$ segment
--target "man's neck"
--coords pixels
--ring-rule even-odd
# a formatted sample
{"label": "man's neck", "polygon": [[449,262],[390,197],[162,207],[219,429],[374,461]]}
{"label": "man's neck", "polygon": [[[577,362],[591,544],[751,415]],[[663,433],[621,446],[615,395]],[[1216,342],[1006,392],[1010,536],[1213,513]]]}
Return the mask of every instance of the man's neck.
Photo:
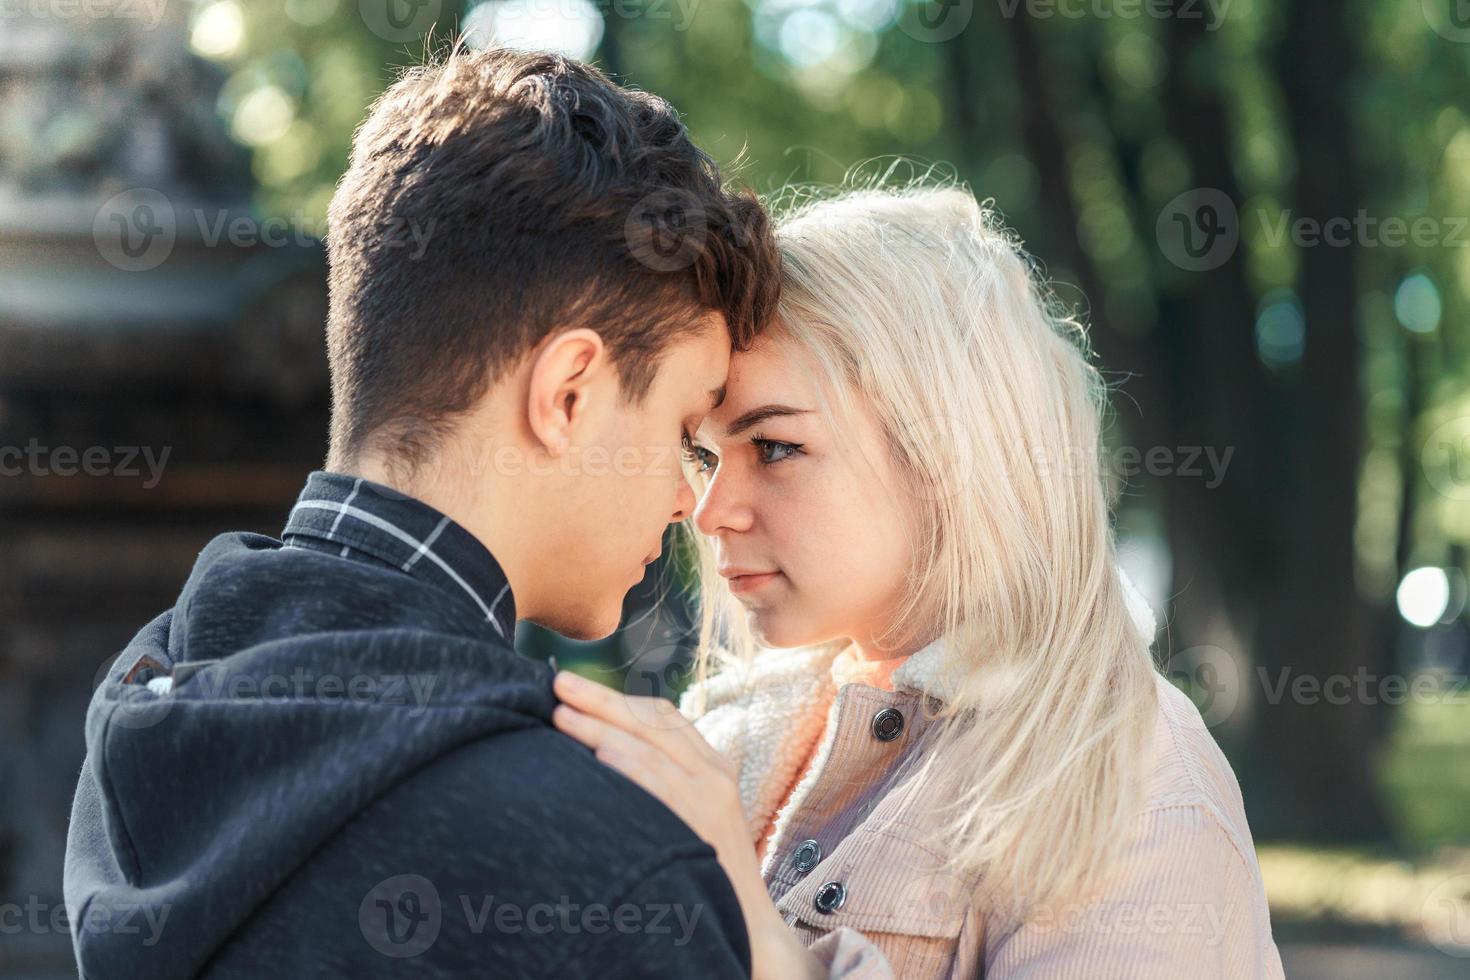
{"label": "man's neck", "polygon": [[503,571],[517,601],[518,611],[533,608],[534,602],[525,569],[522,543],[516,527],[505,518],[521,511],[512,501],[505,499],[510,489],[491,482],[484,485],[471,481],[466,475],[451,471],[440,459],[430,459],[410,471],[403,465],[364,454],[336,471],[373,481],[420,501],[447,516],[479,541],[492,555]]}

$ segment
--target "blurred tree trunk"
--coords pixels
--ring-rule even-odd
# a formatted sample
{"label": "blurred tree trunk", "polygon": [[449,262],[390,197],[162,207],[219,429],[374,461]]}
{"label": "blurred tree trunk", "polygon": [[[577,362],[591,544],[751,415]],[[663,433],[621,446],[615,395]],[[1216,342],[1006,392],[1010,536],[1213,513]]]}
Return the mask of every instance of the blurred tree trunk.
{"label": "blurred tree trunk", "polygon": [[[1279,675],[1353,676],[1360,670],[1380,678],[1391,669],[1391,611],[1366,602],[1356,586],[1354,540],[1364,412],[1360,374],[1358,243],[1340,246],[1321,243],[1299,249],[1298,291],[1305,318],[1305,350],[1292,410],[1303,421],[1302,437],[1288,457],[1291,478],[1281,489],[1283,523],[1277,537],[1280,586],[1267,595],[1256,640],[1263,664]],[[1384,707],[1374,685],[1362,697],[1355,684],[1345,704],[1318,698],[1297,705],[1290,697],[1260,714],[1259,747],[1275,756],[1282,833],[1321,841],[1373,839],[1384,835],[1385,822],[1375,785],[1375,763]],[[1354,131],[1347,100],[1358,65],[1357,24],[1339,0],[1292,0],[1275,59],[1297,162],[1292,196],[1293,218],[1353,220],[1364,203],[1355,163]]]}
{"label": "blurred tree trunk", "polygon": [[[1231,454],[1226,478],[1212,489],[1199,480],[1169,479],[1166,510],[1179,610],[1178,628],[1186,640],[1206,634],[1202,618],[1223,610],[1236,624],[1249,624],[1259,594],[1270,587],[1272,535],[1266,510],[1273,467],[1281,452],[1281,423],[1268,420],[1273,387],[1259,360],[1254,341],[1255,299],[1247,278],[1244,249],[1240,247],[1217,269],[1186,274],[1181,287],[1163,291],[1162,338],[1170,384],[1175,446],[1200,446]],[[1243,198],[1232,167],[1232,129],[1213,74],[1198,71],[1215,39],[1200,17],[1172,16],[1166,25],[1163,101],[1166,128],[1188,159],[1195,187],[1219,190],[1234,203]],[[1249,677],[1250,658],[1233,649],[1244,679]]]}
{"label": "blurred tree trunk", "polygon": [[[1051,88],[1052,70],[1047,64],[1031,18],[1022,9],[1008,16],[998,6],[995,15],[1008,36],[1015,82],[1021,98],[1019,126],[1024,149],[1039,176],[1041,214],[1045,225],[1038,254],[1050,256],[1052,265],[1069,270],[1090,306],[1084,312],[1094,350],[1104,370],[1127,373],[1122,406],[1137,405],[1137,412],[1125,412],[1127,434],[1133,444],[1144,447],[1163,444],[1170,415],[1163,368],[1152,339],[1117,330],[1108,320],[1104,282],[1079,236],[1079,211],[1070,176],[1068,146],[1059,109]],[[976,31],[964,32],[951,45],[951,77],[973,85],[967,95],[972,101],[980,87],[973,82],[974,48]],[[957,88],[962,100],[966,89]]]}
{"label": "blurred tree trunk", "polygon": [[[1226,479],[1216,487],[1175,475],[1151,481],[1150,490],[1160,493],[1174,569],[1173,650],[1220,641],[1224,619],[1244,696],[1250,698],[1261,784],[1249,786],[1253,821],[1265,834],[1342,840],[1379,838],[1385,829],[1372,771],[1383,707],[1355,695],[1347,705],[1291,696],[1290,681],[1307,674],[1317,683],[1364,668],[1381,676],[1388,668],[1390,622],[1357,594],[1353,554],[1363,405],[1358,386],[1357,280],[1353,248],[1303,249],[1300,294],[1307,321],[1307,343],[1299,377],[1272,374],[1260,363],[1255,343],[1256,300],[1248,279],[1243,245],[1219,269],[1183,275],[1156,256],[1162,288],[1157,328],[1143,338],[1113,328],[1105,314],[1105,283],[1078,236],[1078,207],[1068,171],[1069,138],[1034,20],[1023,15],[1001,18],[1022,100],[1020,130],[1028,155],[1039,171],[1047,256],[1069,271],[1090,301],[1093,342],[1106,367],[1131,373],[1123,392],[1139,405],[1140,418],[1128,420],[1133,442],[1144,452],[1155,445],[1179,452],[1198,446],[1231,453]],[[1356,63],[1341,9],[1326,0],[1301,0],[1293,7],[1279,65],[1300,166],[1294,216],[1354,216],[1360,198],[1346,144],[1352,135],[1343,93]],[[1184,150],[1197,188],[1216,188],[1239,205],[1244,198],[1234,174],[1230,119],[1208,66],[1217,35],[1200,18],[1177,16],[1167,19],[1162,103],[1169,136]],[[948,58],[952,84],[973,84],[974,57],[956,43]],[[1138,222],[1147,236],[1157,215],[1144,212]]]}

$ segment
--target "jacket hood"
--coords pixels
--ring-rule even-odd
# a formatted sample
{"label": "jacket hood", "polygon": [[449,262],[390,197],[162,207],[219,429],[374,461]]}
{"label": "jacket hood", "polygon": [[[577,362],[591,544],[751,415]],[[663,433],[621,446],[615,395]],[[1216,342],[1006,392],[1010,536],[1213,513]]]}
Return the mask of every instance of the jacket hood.
{"label": "jacket hood", "polygon": [[468,604],[418,580],[247,533],[217,537],[202,553],[175,607],[145,626],[115,661],[92,697],[86,720],[87,755],[73,808],[63,883],[82,977],[194,977],[229,935],[337,829],[406,777],[446,752],[489,735],[550,723],[550,667],[521,657],[497,638]]}

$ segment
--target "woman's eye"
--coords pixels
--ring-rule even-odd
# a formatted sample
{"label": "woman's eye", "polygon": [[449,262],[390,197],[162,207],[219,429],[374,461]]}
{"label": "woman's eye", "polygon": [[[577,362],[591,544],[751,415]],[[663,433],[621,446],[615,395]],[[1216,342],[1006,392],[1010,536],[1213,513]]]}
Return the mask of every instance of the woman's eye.
{"label": "woman's eye", "polygon": [[698,473],[709,473],[718,465],[718,456],[714,453],[703,447],[695,445],[687,435],[683,437],[682,455],[685,462],[693,465]]}
{"label": "woman's eye", "polygon": [[757,448],[761,463],[768,465],[802,453],[802,445],[757,438],[752,440]]}

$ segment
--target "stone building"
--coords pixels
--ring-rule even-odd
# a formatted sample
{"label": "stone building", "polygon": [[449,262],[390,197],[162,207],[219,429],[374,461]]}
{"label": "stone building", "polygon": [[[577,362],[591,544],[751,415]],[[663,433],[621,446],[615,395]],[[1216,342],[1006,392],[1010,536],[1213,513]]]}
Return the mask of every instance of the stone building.
{"label": "stone building", "polygon": [[125,21],[91,24],[21,16],[0,24],[0,788],[0,906],[15,906],[0,922],[0,975],[74,976],[69,940],[58,912],[66,822],[81,760],[85,707],[98,674],[144,621],[170,605],[198,550],[226,527],[276,532],[305,474],[322,463],[326,426],[326,378],[321,336],[325,305],[323,249],[294,235],[267,241],[250,210],[249,162],[216,123],[210,94],[220,83],[211,67],[187,55],[180,24],[146,30]]}

